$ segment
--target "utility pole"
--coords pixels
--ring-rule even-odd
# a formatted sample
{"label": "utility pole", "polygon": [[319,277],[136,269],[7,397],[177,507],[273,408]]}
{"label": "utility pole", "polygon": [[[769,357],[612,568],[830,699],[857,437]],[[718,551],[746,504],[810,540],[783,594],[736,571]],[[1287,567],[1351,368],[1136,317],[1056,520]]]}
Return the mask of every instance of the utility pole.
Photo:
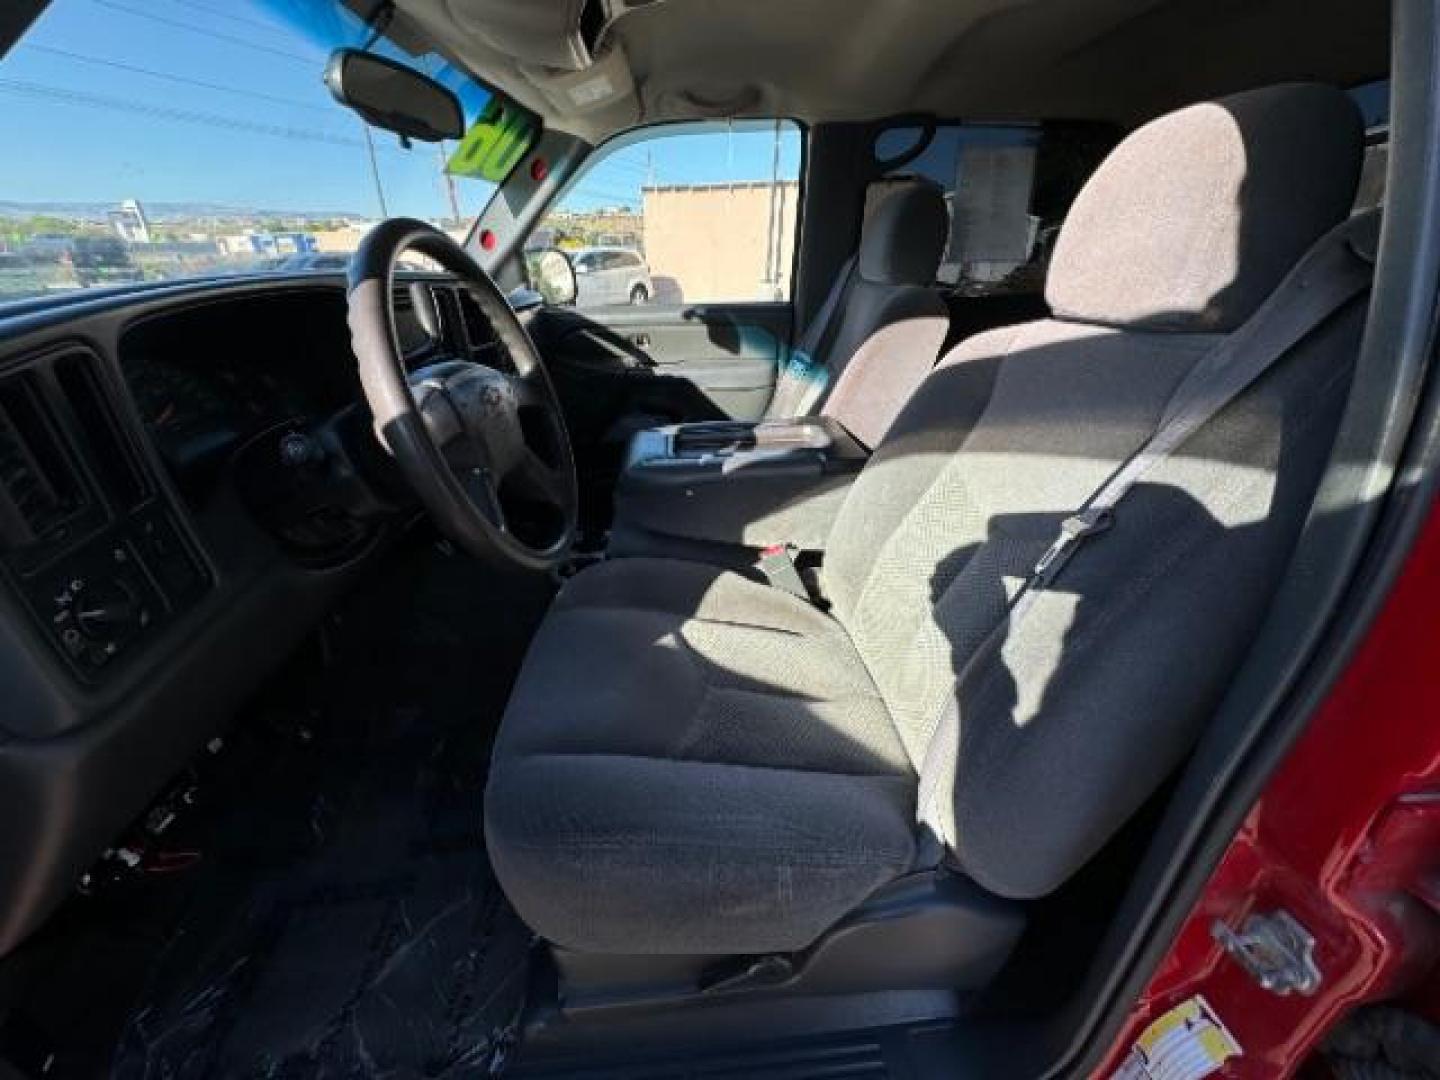
{"label": "utility pole", "polygon": [[379,203],[382,218],[389,217],[376,155],[376,151],[369,125],[362,122],[362,130],[364,134],[368,155],[368,159]]}
{"label": "utility pole", "polygon": [[639,248],[645,252],[645,189],[653,190],[656,186],[656,176],[653,155],[653,149],[647,146],[646,153],[646,176],[645,187],[641,192],[639,220]]}
{"label": "utility pole", "polygon": [[446,188],[452,213],[452,221],[458,224],[461,219],[455,180],[454,176],[448,172],[446,167],[447,161],[443,140],[437,146],[441,172]]}
{"label": "utility pole", "polygon": [[777,247],[779,235],[779,221],[783,220],[783,199],[780,194],[780,173],[781,139],[780,122],[777,118],[775,122],[772,162],[772,178],[767,228],[765,284],[771,287],[772,299],[779,299],[779,268],[781,260]]}

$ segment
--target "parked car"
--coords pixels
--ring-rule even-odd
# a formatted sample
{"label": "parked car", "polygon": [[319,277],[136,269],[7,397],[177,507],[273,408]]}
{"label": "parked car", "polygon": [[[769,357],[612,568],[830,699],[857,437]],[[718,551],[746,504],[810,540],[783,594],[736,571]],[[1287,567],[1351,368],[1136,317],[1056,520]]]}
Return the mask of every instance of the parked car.
{"label": "parked car", "polygon": [[572,256],[578,284],[576,307],[593,307],[618,304],[640,304],[648,302],[655,294],[649,268],[642,254],[634,249],[603,247],[592,247],[579,250]]}

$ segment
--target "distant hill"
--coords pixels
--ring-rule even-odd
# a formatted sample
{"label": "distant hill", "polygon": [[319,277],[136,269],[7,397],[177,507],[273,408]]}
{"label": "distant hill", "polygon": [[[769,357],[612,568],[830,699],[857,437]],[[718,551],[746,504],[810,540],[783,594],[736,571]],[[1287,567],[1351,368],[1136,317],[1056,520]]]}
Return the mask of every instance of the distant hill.
{"label": "distant hill", "polygon": [[[307,220],[362,219],[368,216],[348,210],[286,210],[258,207],[245,207],[203,202],[142,202],[143,209],[151,221],[207,219],[232,219],[277,218]],[[0,218],[21,218],[43,215],[85,221],[104,221],[109,211],[119,208],[119,201],[107,202],[28,202],[0,200]]]}

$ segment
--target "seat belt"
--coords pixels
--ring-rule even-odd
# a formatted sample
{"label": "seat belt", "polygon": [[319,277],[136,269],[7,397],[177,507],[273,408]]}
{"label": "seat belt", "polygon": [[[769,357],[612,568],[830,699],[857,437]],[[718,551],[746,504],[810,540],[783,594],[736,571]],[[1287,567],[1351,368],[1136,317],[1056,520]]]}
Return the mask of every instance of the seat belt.
{"label": "seat belt", "polygon": [[[1372,276],[1371,246],[1364,230],[1375,230],[1379,217],[1367,213],[1341,224],[1314,245],[1247,322],[1204,354],[1173,392],[1153,435],[1100,486],[1081,509],[1061,523],[1058,533],[1012,601],[1007,619],[991,633],[1013,635],[1040,595],[1051,586],[1080,546],[1109,529],[1116,509],[1129,492],[1191,436],[1264,375],[1331,316],[1368,289]],[[941,795],[939,785],[945,773],[941,760],[959,730],[958,700],[951,697],[929,741],[921,766],[917,814],[934,826],[927,812]],[[957,677],[957,686],[984,649],[976,649]]]}
{"label": "seat belt", "polygon": [[1090,498],[1081,510],[1063,521],[1053,542],[1040,558],[1010,608],[1011,629],[1034,602],[1035,594],[1049,587],[1081,544],[1109,528],[1116,508],[1129,492],[1196,432],[1244,392],[1325,321],[1369,287],[1373,267],[1355,244],[1359,229],[1373,226],[1373,218],[1349,220],[1316,243],[1247,322],[1202,356],[1172,394],[1153,435]]}
{"label": "seat belt", "polygon": [[856,256],[851,255],[842,265],[835,282],[800,343],[791,353],[777,380],[776,390],[767,412],[767,416],[783,419],[807,415],[818,401],[829,381],[829,369],[818,357],[832,332],[832,322],[843,299],[849,292],[856,264]]}

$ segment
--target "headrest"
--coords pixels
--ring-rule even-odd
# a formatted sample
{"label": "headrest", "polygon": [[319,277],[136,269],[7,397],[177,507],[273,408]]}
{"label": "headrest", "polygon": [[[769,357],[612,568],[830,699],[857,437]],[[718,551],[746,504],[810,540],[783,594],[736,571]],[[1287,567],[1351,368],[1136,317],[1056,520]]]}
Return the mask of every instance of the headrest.
{"label": "headrest", "polygon": [[1185,108],[1143,125],[1119,144],[1082,189],[1064,223],[1049,270],[1045,296],[1056,318],[1143,329],[1194,332],[1230,331],[1245,321],[1315,241],[1344,218],[1353,203],[1363,148],[1363,128],[1358,109],[1342,91],[1322,84],[1296,83],[1268,87]]}
{"label": "headrest", "polygon": [[857,269],[861,278],[875,284],[928,286],[934,282],[948,233],[948,215],[942,190],[932,183],[922,180],[907,180],[888,191],[863,225]]}

